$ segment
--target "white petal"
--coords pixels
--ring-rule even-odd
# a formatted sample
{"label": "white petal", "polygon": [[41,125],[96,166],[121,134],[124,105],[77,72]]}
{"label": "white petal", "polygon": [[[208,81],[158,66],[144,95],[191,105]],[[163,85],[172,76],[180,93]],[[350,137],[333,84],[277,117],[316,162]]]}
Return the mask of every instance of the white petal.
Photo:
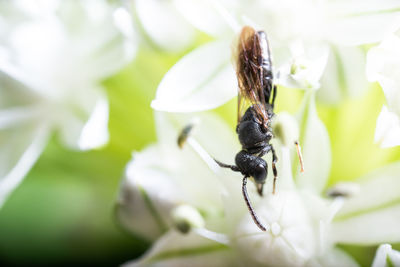
{"label": "white petal", "polygon": [[387,267],[391,266],[398,267],[400,266],[400,252],[397,251],[392,249],[391,245],[387,244],[382,244],[384,245],[380,245],[376,252],[374,260],[372,264],[372,267]]}
{"label": "white petal", "polygon": [[109,136],[108,129],[108,102],[105,98],[101,98],[97,103],[89,119],[83,128],[81,132],[80,137],[78,143],[80,150],[86,150],[96,148],[105,145],[108,141]]}
{"label": "white petal", "polygon": [[[58,130],[59,136],[64,145],[72,149],[86,149],[93,148],[97,145],[103,145],[108,139],[108,133],[104,132],[108,129],[108,104],[104,102],[105,98],[104,94],[101,92],[102,88],[97,86],[89,85],[81,89],[79,93],[69,97],[72,104],[61,105],[56,107],[51,106],[53,112],[50,115],[57,131]],[[87,135],[92,135],[91,137]]]}
{"label": "white petal", "polygon": [[391,147],[400,145],[400,119],[396,113],[389,111],[387,107],[384,105],[378,117],[376,127],[375,136],[374,140],[383,148]]}
{"label": "white petal", "polygon": [[368,175],[359,181],[361,188],[359,193],[351,198],[347,199],[342,209],[335,219],[333,226],[333,235],[334,239],[340,242],[351,243],[356,243],[375,244],[385,242],[400,242],[400,233],[396,225],[400,217],[400,201],[397,188],[400,186],[400,180],[398,176],[400,169],[400,164],[392,164]]}
{"label": "white petal", "polygon": [[[232,194],[233,190],[236,192],[240,190],[241,176],[228,170],[224,171],[219,171],[215,172],[215,169],[210,169],[210,164],[215,164],[213,158],[214,157],[227,163],[233,163],[234,157],[239,149],[237,138],[233,129],[228,128],[222,120],[218,119],[215,115],[207,114],[198,114],[194,116],[166,113],[157,113],[156,120],[159,139],[164,163],[168,170],[175,175],[173,178],[185,191],[186,199],[189,203],[206,211],[209,213],[222,212],[224,206],[221,199],[221,195],[226,194],[230,196],[231,203],[237,203],[241,199],[240,194]],[[178,136],[182,130],[187,124],[191,123],[194,117],[198,118],[200,122],[196,125],[183,149],[179,149],[177,143]],[[205,153],[206,155],[199,154],[199,149]]]}
{"label": "white petal", "polygon": [[335,244],[330,239],[329,233],[328,231],[333,218],[336,214],[343,204],[343,199],[336,198],[332,201],[324,199],[317,195],[311,194],[308,192],[302,192],[301,195],[305,206],[307,210],[314,225],[316,242],[317,242],[318,253],[320,254],[330,250]]}
{"label": "white petal", "polygon": [[237,84],[234,70],[230,63],[230,46],[229,42],[221,41],[216,41],[205,45],[195,50],[184,57],[170,69],[161,82],[157,90],[156,97],[152,103],[152,107],[157,110],[172,112],[190,112],[211,109],[220,106],[232,98],[237,95]]}
{"label": "white petal", "polygon": [[398,251],[393,250],[389,252],[389,257],[392,263],[395,267],[399,267],[400,265],[400,252]]}
{"label": "white petal", "polygon": [[181,234],[174,231],[170,231],[156,242],[151,249],[144,256],[137,260],[122,265],[128,267],[151,266],[169,267],[182,266],[192,266],[196,267],[205,266],[235,266],[235,257],[228,246],[211,241],[200,236],[192,232],[186,235]]}
{"label": "white petal", "polygon": [[387,262],[387,258],[388,254],[392,249],[390,245],[388,244],[382,244],[384,245],[380,245],[376,252],[373,263],[372,262],[372,267],[388,267]]}
{"label": "white petal", "polygon": [[2,97],[0,100],[1,107],[13,105],[32,103],[42,100],[40,95],[41,87],[47,88],[36,78],[31,76],[19,68],[18,68],[6,58],[0,58],[0,78],[2,81],[2,87],[0,87],[0,96]]}
{"label": "white petal", "polygon": [[68,29],[64,33],[66,41],[58,48],[65,51],[66,55],[61,55],[64,65],[62,66],[68,75],[74,72],[72,77],[68,77],[74,82],[99,81],[113,74],[131,61],[136,52],[137,44],[137,40],[136,35],[133,29],[133,23],[129,12],[122,7],[116,7],[103,1],[94,1],[72,2],[61,2],[60,11],[60,18],[62,21],[63,27]]}
{"label": "white petal", "polygon": [[42,0],[33,2],[24,0],[18,0],[7,3],[6,5],[4,5],[10,9],[17,9],[12,11],[21,13],[17,15],[19,15],[23,14],[25,16],[29,16],[33,17],[46,15],[55,11],[56,11],[57,7],[59,4],[59,0],[54,1],[50,0]]}
{"label": "white petal", "polygon": [[165,49],[173,51],[178,51],[183,49],[190,45],[194,39],[194,30],[176,9],[171,1],[143,0],[134,1],[135,11],[142,26],[146,32],[152,39],[155,43]]}
{"label": "white petal", "polygon": [[36,118],[41,118],[43,121],[47,111],[42,102],[44,100],[34,93],[32,89],[25,84],[26,81],[20,76],[17,70],[5,62],[0,60],[0,79],[1,83],[0,90],[0,129],[11,128],[17,125]]}
{"label": "white petal", "polygon": [[398,188],[400,187],[400,179],[398,175],[400,171],[400,164],[395,163],[375,171],[359,179],[358,183],[360,186],[360,191],[355,195],[347,199],[344,206],[338,214],[339,219],[341,216],[348,217],[354,214],[354,215],[366,213],[393,205],[400,204],[400,200],[398,192]]}
{"label": "white petal", "polygon": [[370,0],[361,2],[357,1],[335,1],[328,4],[326,8],[330,11],[332,18],[325,29],[326,37],[332,41],[338,44],[353,46],[364,44],[379,42],[387,34],[394,31],[400,26],[399,13],[399,6],[398,2],[390,0],[388,1],[382,1]]}
{"label": "white petal", "polygon": [[[108,3],[101,1],[91,1],[85,2],[67,1],[59,3],[57,13],[51,13],[44,16],[39,16],[33,20],[21,19],[20,23],[14,25],[10,35],[3,45],[13,63],[19,71],[26,74],[30,79],[35,81],[34,85],[26,83],[31,87],[47,97],[53,99],[64,100],[89,84],[96,83],[112,74],[130,61],[135,51],[135,47],[133,38],[122,33],[119,26],[114,25],[113,9]],[[49,41],[47,36],[53,36]]]}
{"label": "white petal", "polygon": [[331,46],[328,62],[324,73],[321,79],[321,88],[318,93],[318,98],[328,103],[337,103],[343,99],[343,97],[357,97],[362,95],[367,89],[367,81],[365,75],[365,53],[361,47]]}
{"label": "white petal", "polygon": [[399,33],[396,35],[390,35],[378,46],[373,48],[368,52],[367,63],[367,75],[370,81],[378,81],[383,89],[390,110],[400,115],[400,77],[398,74],[400,71],[400,62],[397,60],[400,56],[400,42]]}
{"label": "white petal", "polygon": [[259,218],[267,227],[267,232],[262,232],[255,224],[249,214],[243,219],[237,230],[236,237],[236,245],[240,254],[240,258],[246,266],[260,265],[264,266],[267,262],[269,266],[301,266],[314,257],[316,252],[316,240],[313,228],[306,209],[299,195],[292,191],[280,191],[275,195],[268,195],[261,200],[255,210]]}
{"label": "white petal", "polygon": [[51,129],[49,125],[48,110],[42,99],[36,94],[25,84],[26,80],[22,77],[18,71],[5,61],[0,61],[0,80],[1,84],[0,89],[0,208],[9,195],[20,183],[36,162],[47,143]]}
{"label": "white petal", "polygon": [[38,117],[39,116],[43,114],[42,110],[40,108],[32,107],[25,107],[23,108],[11,108],[3,110],[0,110],[0,130],[11,128],[24,123]]}
{"label": "white petal", "polygon": [[232,34],[235,30],[239,31],[240,26],[233,15],[230,11],[229,8],[232,2],[228,1],[222,4],[218,1],[212,1],[204,0],[206,1],[194,0],[174,0],[175,4],[177,8],[186,19],[190,22],[197,28],[202,31],[208,34],[213,36],[220,37],[228,34]]}
{"label": "white petal", "polygon": [[177,186],[168,174],[162,161],[159,157],[160,152],[159,148],[155,146],[151,146],[142,152],[133,154],[133,160],[127,166],[124,180],[123,180],[119,197],[117,201],[116,209],[117,215],[120,221],[128,230],[149,240],[154,240],[170,228],[172,223],[171,212],[178,204],[182,202],[182,194]]}
{"label": "white petal", "polygon": [[[28,19],[22,17],[19,22],[14,25],[9,37],[1,44],[9,58],[0,60],[0,68],[11,77],[25,85],[28,89],[37,93],[38,97],[31,99],[34,103],[33,108],[37,106],[44,106],[47,112],[44,119],[52,121],[60,132],[61,139],[64,143],[73,148],[88,149],[103,145],[108,139],[107,127],[108,115],[108,108],[106,104],[96,104],[99,97],[104,97],[98,84],[101,80],[115,72],[131,59],[135,49],[129,36],[127,26],[122,31],[121,26],[129,24],[126,17],[124,24],[121,15],[128,15],[119,9],[115,14],[112,6],[105,2],[90,1],[90,4],[72,1],[58,3],[57,12]],[[86,124],[91,115],[90,122]],[[25,99],[30,98],[26,94]]]}
{"label": "white petal", "polygon": [[[114,10],[110,9],[106,11],[106,16],[96,24],[91,21],[85,22],[91,26],[82,33],[81,42],[80,46],[87,50],[82,53],[87,69],[87,73],[91,75],[96,80],[100,81],[112,75],[118,71],[131,61],[135,55],[137,50],[137,33],[134,31],[132,19],[128,11],[121,7]],[[88,4],[87,10],[92,9],[92,5]]]}
{"label": "white petal", "polygon": [[370,81],[378,81],[382,76],[386,76],[389,78],[395,79],[399,69],[400,68],[398,60],[395,58],[400,55],[400,47],[399,49],[400,42],[399,33],[388,35],[379,45],[372,48],[368,51],[367,60],[367,75]]}
{"label": "white petal", "polygon": [[339,266],[344,267],[356,267],[360,265],[352,258],[346,253],[342,250],[337,248],[333,248],[327,252],[319,257],[315,259],[312,260],[305,265],[308,267],[335,267]]}
{"label": "white petal", "polygon": [[49,136],[49,128],[45,123],[37,127],[29,125],[9,131],[1,132],[0,135],[3,142],[0,143],[0,209],[8,197],[17,186],[21,183],[23,179],[38,159],[47,143]]}
{"label": "white petal", "polygon": [[305,170],[304,173],[299,173],[296,178],[296,181],[300,188],[306,189],[318,194],[323,190],[329,176],[331,161],[331,152],[329,136],[326,128],[318,116],[315,103],[315,92],[310,92],[305,97],[303,104],[303,108],[299,116],[300,120],[299,124],[301,128],[300,131],[300,143],[302,147],[304,166]]}
{"label": "white petal", "polygon": [[384,242],[400,242],[400,232],[398,226],[398,222],[400,219],[400,204],[392,205],[386,208],[383,207],[374,211],[371,211],[367,213],[362,213],[358,215],[354,214],[348,218],[344,217],[335,221],[332,225],[332,236],[333,240],[339,243],[358,244],[369,245],[378,244]]}

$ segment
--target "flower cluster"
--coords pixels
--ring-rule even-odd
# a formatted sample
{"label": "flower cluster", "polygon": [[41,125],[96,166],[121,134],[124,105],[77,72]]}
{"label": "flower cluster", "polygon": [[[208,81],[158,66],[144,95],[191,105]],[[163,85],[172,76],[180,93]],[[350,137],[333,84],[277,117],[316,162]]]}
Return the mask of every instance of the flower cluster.
{"label": "flower cluster", "polygon": [[0,20],[0,33],[3,37],[0,42],[0,77],[1,81],[0,94],[0,206],[18,185],[39,157],[52,133],[57,132],[60,139],[65,145],[73,149],[87,150],[104,145],[108,140],[108,102],[100,82],[114,73],[131,60],[135,52],[134,37],[128,12],[121,7],[112,6],[104,1],[86,1],[81,3],[76,1],[49,1],[35,2],[21,0],[1,3],[0,10],[3,15]]}
{"label": "flower cluster", "polygon": [[[239,149],[233,130],[211,113],[199,114],[200,122],[181,151],[176,143],[177,137],[181,129],[190,121],[189,116],[158,113],[156,118],[159,142],[139,153],[134,153],[132,162],[128,165],[117,204],[117,214],[123,225],[133,233],[151,241],[156,241],[151,250],[138,260],[132,262],[133,266],[145,266],[158,263],[170,266],[177,264],[205,264],[212,266],[240,266],[245,263],[260,266],[359,266],[350,256],[334,245],[339,244],[369,245],[385,242],[398,242],[400,238],[395,218],[400,215],[395,184],[399,183],[397,176],[399,164],[389,166],[370,174],[353,184],[339,184],[326,192],[327,170],[310,161],[319,157],[320,162],[329,161],[329,150],[321,151],[305,144],[304,149],[305,162],[309,163],[305,174],[296,174],[293,180],[290,149],[281,142],[275,142],[280,148],[278,169],[279,177],[276,196],[271,194],[271,178],[266,186],[267,192],[264,198],[256,197],[256,187],[249,183],[250,195],[254,202],[256,213],[267,226],[267,231],[263,232],[255,225],[247,210],[241,195],[241,177],[229,171],[219,170],[207,152],[217,158],[230,162]],[[311,129],[318,130],[318,124],[322,129],[311,137],[317,143],[322,144],[329,141],[321,137],[324,129],[316,114],[316,110],[312,108],[304,117]],[[291,130],[289,118],[281,119],[279,114],[275,126]],[[381,190],[376,190],[378,184]]]}
{"label": "flower cluster", "polygon": [[[336,108],[344,100],[358,98],[368,91],[368,82],[377,82],[383,91],[386,101],[377,120],[375,140],[382,147],[400,146],[400,2],[393,0],[344,1],[286,0],[279,1],[265,0],[137,0],[123,3],[104,1],[16,0],[0,3],[0,130],[0,208],[36,162],[53,134],[68,148],[83,151],[104,146],[109,140],[108,128],[109,106],[107,97],[101,82],[118,71],[135,57],[138,45],[148,45],[168,53],[182,53],[191,48],[164,76],[151,103],[155,115],[157,142],[140,152],[134,152],[126,168],[116,205],[116,213],[121,224],[133,234],[151,242],[152,246],[142,257],[126,264],[134,266],[359,266],[358,262],[341,245],[379,246],[372,266],[400,265],[400,253],[387,244],[400,242],[398,223],[400,216],[400,200],[398,194],[400,163],[396,162],[348,182],[330,185],[334,133],[329,132],[317,112],[318,103]],[[234,129],[212,110],[237,97],[237,82],[231,60],[236,55],[237,35],[245,24],[268,33],[273,59],[275,84],[282,90],[301,89],[301,106],[294,115],[278,109],[272,125],[275,137],[271,142],[279,155],[277,193],[273,195],[271,173],[264,188],[264,197],[258,196],[254,183],[248,183],[248,191],[256,213],[267,229],[264,233],[256,226],[243,200],[240,175],[219,167],[213,158],[231,164],[240,147]],[[293,144],[296,139],[301,143],[306,172],[300,174]]]}
{"label": "flower cluster", "polygon": [[[134,234],[153,242],[152,248],[139,259],[127,264],[131,266],[161,265],[166,266],[186,265],[197,266],[358,266],[358,262],[336,245],[341,244],[372,245],[400,242],[400,233],[395,225],[400,212],[400,205],[396,188],[399,164],[395,163],[359,178],[353,183],[341,183],[327,189],[331,163],[330,142],[328,132],[317,114],[315,99],[335,103],[347,95],[353,98],[367,89],[365,74],[366,62],[363,45],[379,42],[395,31],[399,23],[398,3],[371,1],[365,4],[355,1],[346,2],[322,1],[282,1],[278,3],[273,1],[229,2],[219,1],[170,1],[190,25],[216,38],[216,40],[199,47],[181,59],[165,76],[158,88],[152,107],[157,110],[156,119],[158,142],[141,152],[134,152],[132,161],[128,164],[117,203],[117,214],[122,224]],[[222,105],[237,94],[235,75],[230,62],[231,53],[228,47],[243,24],[249,24],[268,33],[272,47],[278,85],[305,90],[302,106],[295,119],[286,113],[278,113],[273,127],[277,137],[273,142],[278,151],[278,193],[271,195],[271,178],[267,184],[266,197],[257,197],[254,185],[248,184],[256,213],[268,229],[263,233],[254,223],[241,196],[241,176],[219,168],[212,158],[231,163],[239,148],[234,132],[214,113],[205,111]],[[386,60],[396,47],[396,39],[392,37],[389,46],[386,40],[368,54],[368,76],[370,80],[377,80],[382,86],[388,99],[398,91],[395,73],[398,59]],[[299,139],[303,147],[306,170],[304,174],[298,172],[299,166],[293,159],[292,143],[293,139]],[[398,253],[384,245],[377,252],[374,266],[385,266],[387,257],[397,264]],[[178,134],[196,117],[200,120],[181,151],[176,143]],[[377,128],[377,139],[398,137],[389,131],[397,125],[381,126],[381,114]],[[390,111],[395,112],[396,105],[388,101]]]}

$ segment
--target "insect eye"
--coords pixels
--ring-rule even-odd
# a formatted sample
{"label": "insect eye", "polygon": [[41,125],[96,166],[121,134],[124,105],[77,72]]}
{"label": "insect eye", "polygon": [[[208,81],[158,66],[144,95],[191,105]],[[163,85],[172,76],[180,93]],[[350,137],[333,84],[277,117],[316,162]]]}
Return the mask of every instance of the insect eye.
{"label": "insect eye", "polygon": [[264,183],[265,179],[266,181],[267,171],[266,166],[265,166],[262,164],[258,164],[255,168],[253,177],[256,183]]}

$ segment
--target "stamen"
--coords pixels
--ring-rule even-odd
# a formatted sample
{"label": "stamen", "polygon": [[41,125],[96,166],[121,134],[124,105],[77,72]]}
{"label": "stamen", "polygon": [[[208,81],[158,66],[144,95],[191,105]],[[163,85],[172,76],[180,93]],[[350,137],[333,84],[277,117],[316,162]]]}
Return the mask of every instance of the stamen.
{"label": "stamen", "polygon": [[217,173],[220,169],[218,165],[210,155],[191,135],[192,131],[194,127],[197,122],[195,123],[191,123],[184,127],[178,137],[178,138],[177,142],[179,147],[182,148],[186,143],[190,145],[190,146],[199,156],[208,166],[214,173]]}
{"label": "stamen", "polygon": [[217,242],[222,244],[229,245],[230,241],[229,237],[227,235],[220,233],[215,232],[204,228],[196,228],[192,230],[201,236],[202,236],[208,239],[213,240]]}
{"label": "stamen", "polygon": [[303,156],[302,158],[301,148],[298,142],[299,141],[295,141],[296,148],[300,164],[300,172],[304,173],[302,172],[306,171],[304,169]]}
{"label": "stamen", "polygon": [[220,167],[218,165],[206,150],[192,137],[187,138],[187,142],[192,148],[200,157],[208,166],[214,173],[217,173],[220,169]]}

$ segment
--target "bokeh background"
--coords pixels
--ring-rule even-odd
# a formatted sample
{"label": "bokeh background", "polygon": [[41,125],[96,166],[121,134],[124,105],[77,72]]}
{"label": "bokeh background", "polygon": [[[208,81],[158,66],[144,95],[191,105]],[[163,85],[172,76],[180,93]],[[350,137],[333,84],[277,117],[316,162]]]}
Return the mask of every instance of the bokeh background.
{"label": "bokeh background", "polygon": [[[109,101],[109,122],[108,126],[110,137],[108,144],[101,148],[86,152],[71,150],[60,144],[57,132],[52,133],[51,139],[37,162],[21,184],[11,195],[0,211],[0,266],[84,265],[89,266],[115,266],[139,256],[148,248],[149,244],[125,231],[118,223],[114,215],[114,207],[125,166],[130,159],[132,151],[139,151],[156,140],[153,113],[150,104],[154,98],[157,87],[165,73],[183,56],[197,47],[210,41],[214,38],[197,30],[194,40],[183,49],[176,51],[165,50],[151,40],[143,29],[139,29],[140,38],[135,58],[111,77],[105,77],[101,82]],[[332,156],[332,165],[329,182],[332,185],[338,181],[350,181],[386,164],[400,160],[400,150],[396,148],[382,149],[373,142],[377,117],[385,100],[382,90],[377,83],[371,83],[363,93],[355,97],[344,96],[340,102],[333,105],[321,101],[317,102],[318,113],[327,128],[331,138]],[[293,113],[298,110],[304,91],[282,88],[279,91],[276,111],[287,111]],[[346,246],[345,249],[366,267],[372,260],[376,247],[366,247]],[[236,99],[233,99],[214,111],[228,122],[234,132],[236,116]],[[307,163],[307,168],[312,168],[313,163]],[[368,50],[369,46],[363,46],[364,52]]]}

